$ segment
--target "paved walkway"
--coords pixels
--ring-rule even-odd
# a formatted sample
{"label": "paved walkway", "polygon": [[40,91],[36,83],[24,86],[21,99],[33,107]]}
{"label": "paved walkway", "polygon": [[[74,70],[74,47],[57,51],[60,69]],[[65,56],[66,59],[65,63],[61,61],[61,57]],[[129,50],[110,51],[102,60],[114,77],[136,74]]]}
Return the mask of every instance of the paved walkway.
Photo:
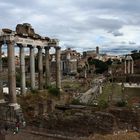
{"label": "paved walkway", "polygon": [[77,96],[79,97],[75,97],[80,100],[81,103],[85,103],[89,104],[93,103],[93,101],[97,99],[97,98],[100,94],[100,87],[102,86],[103,78],[105,78],[101,76],[93,80],[93,84],[91,88],[87,91],[85,93],[81,93]]}

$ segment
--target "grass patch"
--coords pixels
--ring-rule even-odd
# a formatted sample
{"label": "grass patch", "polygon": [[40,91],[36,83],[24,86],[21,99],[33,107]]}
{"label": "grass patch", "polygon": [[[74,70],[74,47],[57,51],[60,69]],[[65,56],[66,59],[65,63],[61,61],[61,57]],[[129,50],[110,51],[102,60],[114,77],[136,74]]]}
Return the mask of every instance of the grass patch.
{"label": "grass patch", "polygon": [[88,85],[87,87],[82,85],[82,82],[81,82],[77,80],[70,80],[68,81],[62,82],[62,86],[64,86],[61,88],[68,89],[72,89],[73,91],[84,92],[87,90],[88,90]]}
{"label": "grass patch", "polygon": [[99,100],[98,106],[100,110],[105,109],[109,106],[108,102],[104,100]]}
{"label": "grass patch", "polygon": [[[108,83],[105,84],[103,88],[103,93],[100,95],[99,100],[101,100],[108,101],[110,96],[112,95],[112,100],[116,101],[122,99],[123,95],[122,97],[121,85],[119,85],[115,83],[113,83],[113,84],[108,82]],[[113,96],[112,94],[113,92]]]}

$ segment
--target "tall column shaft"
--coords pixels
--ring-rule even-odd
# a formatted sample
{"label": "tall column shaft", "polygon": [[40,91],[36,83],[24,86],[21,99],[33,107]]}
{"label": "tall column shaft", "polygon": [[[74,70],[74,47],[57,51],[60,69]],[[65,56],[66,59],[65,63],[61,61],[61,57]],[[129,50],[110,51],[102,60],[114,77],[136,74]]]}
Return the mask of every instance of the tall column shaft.
{"label": "tall column shaft", "polygon": [[126,75],[127,71],[126,64],[126,59],[125,62],[125,68],[124,72]]}
{"label": "tall column shaft", "polygon": [[35,64],[34,51],[34,47],[32,46],[30,46],[30,74],[31,78],[30,76],[31,80],[31,89],[34,90],[35,88]]}
{"label": "tall column shaft", "polygon": [[16,94],[16,81],[15,66],[15,57],[14,55],[15,51],[14,46],[14,42],[10,41],[7,43],[8,49],[8,85],[9,89],[10,103],[17,103]]}
{"label": "tall column shaft", "polygon": [[130,61],[128,61],[128,74],[130,74]]}
{"label": "tall column shaft", "polygon": [[40,91],[42,88],[43,90],[43,64],[42,59],[43,61],[42,56],[42,48],[40,47],[38,47],[38,72],[39,70],[38,79],[38,83]]}
{"label": "tall column shaft", "polygon": [[50,69],[49,56],[49,51],[50,47],[45,47],[45,83],[46,87],[49,87],[50,85]]}
{"label": "tall column shaft", "polygon": [[131,73],[134,74],[134,61],[132,59],[131,70],[132,70]]}
{"label": "tall column shaft", "polygon": [[23,96],[26,92],[26,84],[25,71],[25,57],[24,50],[24,46],[20,45],[19,44],[20,50],[20,65],[21,79],[21,94],[23,94]]}
{"label": "tall column shaft", "polygon": [[0,80],[0,99],[4,98],[3,97],[3,82],[1,78],[2,76],[2,44],[0,44],[0,77],[1,75]]}
{"label": "tall column shaft", "polygon": [[56,87],[59,89],[61,89],[61,65],[60,62],[61,64],[60,58],[60,54],[61,52],[60,47],[56,47]]}

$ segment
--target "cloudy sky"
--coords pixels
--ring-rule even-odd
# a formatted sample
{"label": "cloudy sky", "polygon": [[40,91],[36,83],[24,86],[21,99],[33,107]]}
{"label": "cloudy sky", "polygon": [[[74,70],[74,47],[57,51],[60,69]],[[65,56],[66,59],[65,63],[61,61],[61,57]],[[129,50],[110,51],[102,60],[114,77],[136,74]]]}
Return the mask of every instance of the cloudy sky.
{"label": "cloudy sky", "polygon": [[103,52],[106,52],[114,54],[120,54],[129,52],[132,50],[136,49],[140,50],[140,0],[0,0],[0,28],[5,28],[5,27],[14,29],[17,23],[31,23],[36,32],[43,36],[47,36],[60,39],[61,48],[66,48],[70,47],[75,49],[79,51],[90,50],[95,49],[96,45],[100,46],[100,50]]}

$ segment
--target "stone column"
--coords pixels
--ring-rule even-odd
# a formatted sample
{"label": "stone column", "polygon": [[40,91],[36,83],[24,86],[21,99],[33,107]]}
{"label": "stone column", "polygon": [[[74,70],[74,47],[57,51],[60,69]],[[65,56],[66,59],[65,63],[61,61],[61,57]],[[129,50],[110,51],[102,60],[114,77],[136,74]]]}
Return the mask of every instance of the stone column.
{"label": "stone column", "polygon": [[128,60],[128,74],[130,74],[130,60]]}
{"label": "stone column", "polygon": [[99,85],[99,92],[101,95],[103,91],[102,86],[103,85]]}
{"label": "stone column", "polygon": [[49,51],[50,47],[45,47],[45,84],[47,89],[50,85],[50,69],[49,56]]}
{"label": "stone column", "polygon": [[38,73],[39,71],[38,76],[38,86],[39,90],[42,90],[43,88],[43,64],[42,60],[43,62],[42,55],[42,47],[38,46]]}
{"label": "stone column", "polygon": [[30,74],[31,78],[30,76],[31,80],[31,89],[34,90],[35,88],[35,64],[34,51],[34,47],[33,46],[29,46],[30,48]]}
{"label": "stone column", "polygon": [[20,65],[21,79],[21,94],[23,94],[23,96],[26,92],[26,84],[25,71],[25,59],[24,46],[21,44],[18,45],[20,49]]}
{"label": "stone column", "polygon": [[131,71],[132,69],[131,73],[134,74],[134,61],[132,59],[132,62],[131,67],[132,65]]}
{"label": "stone column", "polygon": [[16,94],[16,80],[15,65],[15,59],[14,52],[15,54],[14,43],[16,42],[12,41],[8,41],[7,43],[8,49],[8,82],[9,92],[10,102],[11,104],[15,104],[17,103]]}
{"label": "stone column", "polygon": [[61,67],[60,63],[61,63],[60,57],[61,49],[60,51],[61,48],[60,47],[56,47],[56,86],[60,91],[61,89],[61,69],[60,65]]}
{"label": "stone column", "polygon": [[126,64],[126,59],[125,61],[125,71],[124,71],[126,75],[127,71]]}
{"label": "stone column", "polygon": [[3,99],[3,82],[1,76],[2,78],[2,43],[0,43],[0,99]]}

